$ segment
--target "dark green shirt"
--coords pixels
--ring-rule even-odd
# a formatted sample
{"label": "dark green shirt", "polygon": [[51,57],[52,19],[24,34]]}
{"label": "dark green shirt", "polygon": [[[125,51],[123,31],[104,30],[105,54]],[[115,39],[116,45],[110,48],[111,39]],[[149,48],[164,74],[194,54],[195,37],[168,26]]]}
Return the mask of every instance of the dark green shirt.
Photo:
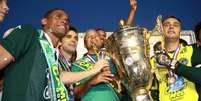
{"label": "dark green shirt", "polygon": [[47,63],[38,39],[39,35],[39,34],[36,29],[35,29],[30,25],[24,25],[14,28],[16,29],[9,34],[5,39],[0,40],[0,44],[16,59],[8,65],[5,70],[5,78],[3,92],[3,96],[2,101],[44,101],[43,92],[47,84],[46,73]]}
{"label": "dark green shirt", "polygon": [[[99,83],[99,84],[92,86],[85,94],[81,99],[83,101],[119,101],[119,97],[118,96],[115,92],[111,86],[105,83]],[[91,63],[87,64],[83,63],[85,62],[78,62],[80,61],[91,60],[85,56],[76,62],[72,64],[72,71],[76,72],[85,71],[78,66],[80,66],[82,65],[78,65],[81,64],[83,65],[81,66],[86,66],[87,69],[87,66],[88,65]],[[110,68],[112,73],[114,74],[118,73],[117,72],[115,65],[111,62],[113,61],[109,61],[110,63]],[[84,83],[86,82],[91,78],[89,77],[87,78],[86,78],[80,81],[78,85],[75,86],[77,86],[82,84],[86,84]],[[89,55],[95,60],[93,61],[97,61],[97,59],[96,55],[92,54],[94,55]],[[85,67],[81,67],[84,68],[85,68]]]}
{"label": "dark green shirt", "polygon": [[193,49],[193,54],[191,58],[192,66],[192,68],[186,68],[188,67],[182,64],[179,64],[179,66],[180,67],[176,68],[175,72],[179,75],[181,75],[188,79],[190,81],[195,83],[197,92],[199,95],[199,101],[201,101],[201,67],[197,67],[195,66],[201,65],[201,47],[198,47],[196,44],[192,45]]}

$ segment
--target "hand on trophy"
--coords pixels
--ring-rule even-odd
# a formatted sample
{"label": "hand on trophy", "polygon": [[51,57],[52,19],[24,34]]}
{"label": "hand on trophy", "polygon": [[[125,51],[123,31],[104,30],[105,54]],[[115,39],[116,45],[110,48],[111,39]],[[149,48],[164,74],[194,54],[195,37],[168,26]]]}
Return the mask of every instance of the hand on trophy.
{"label": "hand on trophy", "polygon": [[102,82],[106,83],[110,83],[108,82],[113,81],[114,75],[110,73],[112,72],[110,71],[109,67],[104,67],[104,70],[103,68],[102,72],[99,73],[92,78],[91,79],[89,82],[90,85],[95,85],[100,83],[104,83]]}
{"label": "hand on trophy", "polygon": [[153,49],[154,47],[154,51],[156,62],[160,65],[161,65],[165,67],[170,67],[171,61],[171,60],[167,53],[162,49],[161,42],[157,42],[154,46]]}
{"label": "hand on trophy", "polygon": [[101,72],[102,69],[110,66],[109,65],[109,64],[107,60],[102,60],[104,59],[100,60],[97,61],[92,69],[92,70],[94,73],[95,75],[97,72]]}
{"label": "hand on trophy", "polygon": [[156,61],[158,64],[166,67],[170,67],[171,65],[171,59],[168,55],[164,50],[160,50],[162,51],[158,51],[155,53]]}
{"label": "hand on trophy", "polygon": [[155,54],[161,51],[162,49],[162,47],[161,42],[157,42],[153,47],[154,51]]}
{"label": "hand on trophy", "polygon": [[161,42],[159,42],[155,44],[153,48],[154,48],[154,52],[156,60],[156,61],[159,65],[172,69],[176,69],[174,68],[178,67],[179,62],[178,64],[177,60],[175,60],[171,59],[167,53],[165,53],[167,52],[163,50],[161,44]]}
{"label": "hand on trophy", "polygon": [[159,53],[159,51],[155,54],[156,56],[156,62],[160,65],[164,66],[172,70],[173,70],[178,67],[179,63],[177,60],[171,59],[167,53],[163,50],[161,51]]}

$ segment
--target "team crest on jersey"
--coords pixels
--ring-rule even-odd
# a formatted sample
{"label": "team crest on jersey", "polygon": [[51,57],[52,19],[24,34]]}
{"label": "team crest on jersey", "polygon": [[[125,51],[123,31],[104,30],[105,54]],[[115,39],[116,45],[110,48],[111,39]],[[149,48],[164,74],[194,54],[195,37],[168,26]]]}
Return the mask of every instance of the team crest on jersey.
{"label": "team crest on jersey", "polygon": [[188,60],[185,58],[181,58],[179,61],[181,64],[186,65],[188,64]]}

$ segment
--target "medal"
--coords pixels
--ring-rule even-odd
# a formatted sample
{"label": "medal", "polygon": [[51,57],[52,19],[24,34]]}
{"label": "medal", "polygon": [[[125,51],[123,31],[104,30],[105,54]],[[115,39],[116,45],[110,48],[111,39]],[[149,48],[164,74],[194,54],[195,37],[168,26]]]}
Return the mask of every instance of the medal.
{"label": "medal", "polygon": [[176,78],[174,76],[170,76],[169,78],[168,76],[168,85],[174,84],[176,82]]}
{"label": "medal", "polygon": [[[169,70],[168,79],[168,85],[174,84],[176,82],[176,78],[175,75],[172,70]],[[179,45],[173,55],[173,60],[171,61],[175,61],[176,60],[180,49],[180,45]]]}

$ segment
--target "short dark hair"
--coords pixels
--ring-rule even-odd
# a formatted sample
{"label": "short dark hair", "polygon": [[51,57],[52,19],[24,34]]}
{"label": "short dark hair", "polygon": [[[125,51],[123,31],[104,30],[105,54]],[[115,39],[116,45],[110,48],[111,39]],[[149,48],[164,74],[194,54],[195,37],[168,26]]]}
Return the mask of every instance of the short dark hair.
{"label": "short dark hair", "polygon": [[94,30],[99,31],[104,31],[105,33],[105,30],[101,28],[97,28]]}
{"label": "short dark hair", "polygon": [[197,22],[197,25],[196,25],[194,30],[196,38],[196,40],[197,40],[201,41],[201,39],[199,39],[199,35],[201,28],[201,20],[198,24]]}
{"label": "short dark hair", "polygon": [[69,28],[69,32],[71,30],[77,33],[78,33],[77,29],[73,26],[70,26]]}
{"label": "short dark hair", "polygon": [[[78,36],[78,32],[76,28],[72,26],[70,26],[69,29],[65,34],[65,36],[68,35],[69,30],[70,31],[74,31]],[[63,36],[63,38],[64,38],[64,37]]]}
{"label": "short dark hair", "polygon": [[[55,8],[48,10],[43,16],[43,18],[49,18],[51,14],[55,11],[59,10],[63,11],[67,14],[68,14],[64,9],[60,8]],[[44,27],[44,25],[41,26]]]}
{"label": "short dark hair", "polygon": [[75,51],[72,55],[70,60],[71,62],[75,62],[75,61],[77,57],[77,51],[75,49]]}
{"label": "short dark hair", "polygon": [[163,22],[170,18],[173,18],[180,22],[181,25],[182,22],[178,17],[174,16],[170,15],[172,16],[166,16],[162,19],[162,23],[165,23]]}
{"label": "short dark hair", "polygon": [[54,8],[49,10],[43,15],[43,18],[47,18],[55,11],[60,10],[66,12],[68,14],[65,10],[66,9],[58,8]]}

